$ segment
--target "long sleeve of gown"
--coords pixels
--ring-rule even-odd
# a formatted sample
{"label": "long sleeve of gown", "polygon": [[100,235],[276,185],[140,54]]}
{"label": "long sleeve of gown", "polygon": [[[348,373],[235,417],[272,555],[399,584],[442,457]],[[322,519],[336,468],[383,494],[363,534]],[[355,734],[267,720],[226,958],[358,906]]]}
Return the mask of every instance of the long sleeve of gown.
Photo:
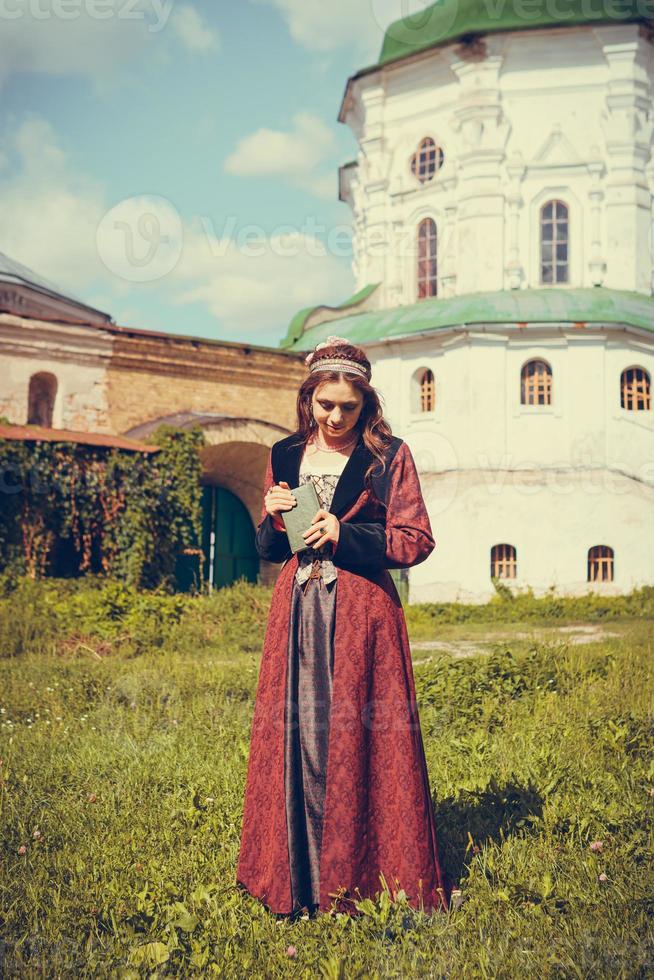
{"label": "long sleeve of gown", "polygon": [[402,442],[390,465],[386,505],[386,523],[370,522],[366,523],[344,522],[340,524],[339,537],[333,559],[335,565],[356,570],[376,571],[385,568],[409,567],[420,563],[426,559],[435,547],[430,521],[422,495],[418,474],[410,449],[406,442]]}
{"label": "long sleeve of gown", "polygon": [[[255,533],[255,547],[259,557],[274,563],[280,563],[291,553],[287,535],[282,523],[281,530],[278,523],[266,512],[265,501],[262,505],[261,519]],[[272,469],[272,453],[269,454],[264,483],[264,494],[275,482]]]}

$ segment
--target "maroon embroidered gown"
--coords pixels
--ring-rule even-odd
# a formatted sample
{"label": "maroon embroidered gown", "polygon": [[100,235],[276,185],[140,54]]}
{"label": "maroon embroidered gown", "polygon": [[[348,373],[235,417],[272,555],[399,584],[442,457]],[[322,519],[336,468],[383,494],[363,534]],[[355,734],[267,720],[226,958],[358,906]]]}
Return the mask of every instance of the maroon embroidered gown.
{"label": "maroon embroidered gown", "polygon": [[[262,557],[284,563],[274,589],[260,669],[253,720],[236,882],[275,913],[291,913],[303,908],[355,912],[352,899],[376,896],[386,882],[392,891],[403,888],[411,904],[429,911],[448,907],[449,898],[439,860],[434,816],[415,695],[413,673],[403,610],[388,568],[411,566],[427,558],[435,546],[413,459],[406,443],[395,437],[387,455],[387,469],[370,490],[363,485],[364,472],[374,459],[361,438],[341,473],[315,480],[320,499],[341,523],[337,547],[292,556],[286,536],[264,510],[257,531],[257,549]],[[274,445],[269,458],[264,490],[283,479],[292,487],[310,477],[299,470],[304,448],[292,435]]]}

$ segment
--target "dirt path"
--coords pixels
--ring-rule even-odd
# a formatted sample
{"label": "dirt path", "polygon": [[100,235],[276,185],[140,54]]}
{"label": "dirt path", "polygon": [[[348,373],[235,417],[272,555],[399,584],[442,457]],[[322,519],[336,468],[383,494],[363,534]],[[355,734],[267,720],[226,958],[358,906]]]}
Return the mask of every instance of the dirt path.
{"label": "dirt path", "polygon": [[[489,653],[495,644],[515,640],[533,640],[550,642],[559,640],[572,645],[581,645],[598,642],[608,638],[621,636],[619,632],[611,631],[599,625],[591,624],[589,625],[574,625],[544,628],[540,627],[525,631],[488,630],[484,635],[484,640],[476,639],[417,641],[411,643],[412,651],[434,651],[440,653],[446,653],[454,657],[465,657]],[[416,664],[431,658],[414,658]]]}

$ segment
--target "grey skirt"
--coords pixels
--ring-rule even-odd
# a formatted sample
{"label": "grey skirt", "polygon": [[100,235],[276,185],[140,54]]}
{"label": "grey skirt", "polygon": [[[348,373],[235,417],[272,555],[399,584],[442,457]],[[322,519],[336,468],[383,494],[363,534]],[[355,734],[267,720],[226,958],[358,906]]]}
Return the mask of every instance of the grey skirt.
{"label": "grey skirt", "polygon": [[333,673],[333,646],[337,580],[325,584],[321,578],[312,578],[301,586],[294,578],[289,627],[288,662],[285,702],[285,794],[293,911],[319,906],[320,883],[319,876],[327,766]]}

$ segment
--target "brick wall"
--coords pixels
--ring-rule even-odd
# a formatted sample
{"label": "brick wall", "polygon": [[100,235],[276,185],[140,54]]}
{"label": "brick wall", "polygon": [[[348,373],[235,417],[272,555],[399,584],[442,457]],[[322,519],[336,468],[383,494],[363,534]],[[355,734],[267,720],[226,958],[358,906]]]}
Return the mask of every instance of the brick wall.
{"label": "brick wall", "polygon": [[271,350],[205,342],[195,339],[163,338],[156,336],[121,335],[115,338],[113,354],[107,377],[107,394],[110,428],[117,433],[123,433],[142,423],[179,412],[213,412],[272,422],[291,430],[295,427],[295,406],[297,390],[307,371],[301,357]]}

